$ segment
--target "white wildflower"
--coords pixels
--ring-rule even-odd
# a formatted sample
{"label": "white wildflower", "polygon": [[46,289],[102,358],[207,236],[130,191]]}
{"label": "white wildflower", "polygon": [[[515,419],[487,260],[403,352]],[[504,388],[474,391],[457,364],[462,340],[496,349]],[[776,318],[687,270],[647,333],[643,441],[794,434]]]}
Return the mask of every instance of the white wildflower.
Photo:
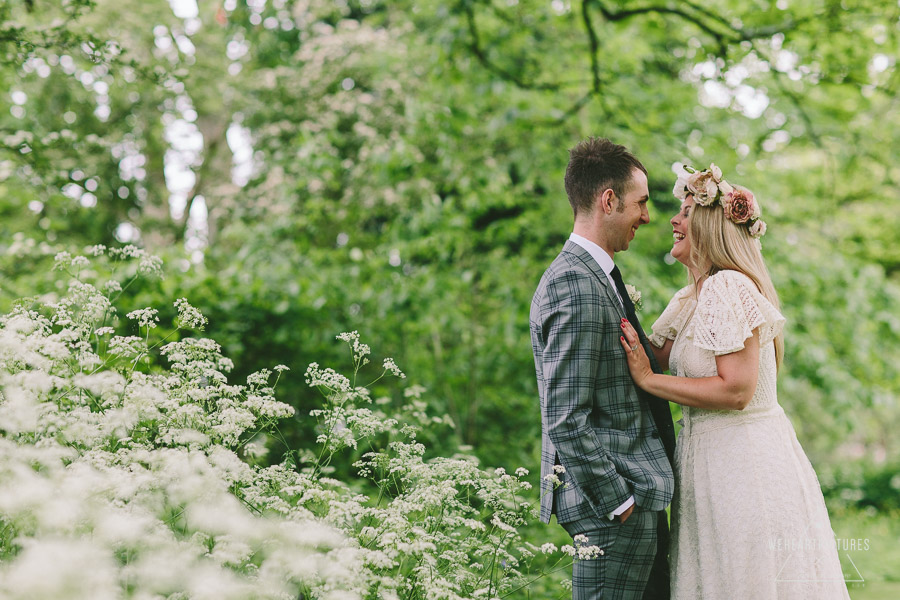
{"label": "white wildflower", "polygon": [[162,269],[163,264],[162,259],[157,256],[151,255],[145,255],[141,257],[139,264],[139,273],[146,276],[162,277],[163,274]]}
{"label": "white wildflower", "polygon": [[328,388],[334,391],[340,391],[347,392],[351,390],[351,385],[349,379],[330,368],[320,369],[318,363],[311,363],[308,367],[305,375],[307,384],[311,387],[318,387],[320,386]]}
{"label": "white wildflower", "polygon": [[119,355],[125,357],[137,356],[146,350],[146,345],[143,338],[135,336],[116,336],[110,339],[108,350],[109,354]]}
{"label": "white wildflower", "polygon": [[604,555],[604,551],[596,545],[592,545],[588,546],[582,546],[577,549],[577,555],[576,553],[577,560],[591,560]]}
{"label": "white wildflower", "polygon": [[266,444],[266,440],[264,435],[260,435],[246,443],[243,448],[244,455],[254,459],[261,459],[268,455],[268,448]]}
{"label": "white wildflower", "polygon": [[121,597],[116,568],[116,561],[111,548],[106,548],[86,537],[79,539],[60,539],[48,535],[46,539],[18,538],[24,548],[6,566],[0,590],[5,598],[23,599],[28,598],[93,598],[99,600],[110,600]]}
{"label": "white wildflower", "polygon": [[290,417],[294,415],[294,408],[285,403],[277,401],[272,397],[255,395],[249,395],[244,405],[259,416],[276,419],[280,419]]}
{"label": "white wildflower", "polygon": [[487,528],[483,522],[472,519],[463,519],[463,525],[475,531],[483,531]]}
{"label": "white wildflower", "polygon": [[517,533],[516,528],[503,521],[499,516],[500,515],[495,514],[491,520],[491,524],[503,531],[510,533]]}
{"label": "white wildflower", "polygon": [[392,358],[386,358],[383,362],[383,368],[401,379],[406,377],[404,373],[401,371]]}
{"label": "white wildflower", "polygon": [[252,387],[259,387],[268,385],[268,380],[272,372],[268,369],[261,369],[261,370],[251,374],[247,378],[247,384]]}
{"label": "white wildflower", "polygon": [[351,332],[344,332],[336,336],[336,339],[342,341],[352,344],[354,342],[359,340],[359,333],[355,330]]}
{"label": "white wildflower", "polygon": [[404,390],[403,393],[404,397],[409,398],[419,399],[427,390],[426,388],[418,384],[414,384]]}
{"label": "white wildflower", "polygon": [[206,317],[196,308],[191,305],[185,298],[181,298],[175,301],[174,305],[178,311],[178,315],[176,321],[177,326],[181,328],[203,330],[208,321]]}
{"label": "white wildflower", "polygon": [[72,381],[74,385],[88,391],[95,396],[106,399],[108,398],[121,396],[124,392],[126,383],[124,377],[114,371],[101,371],[101,372],[90,374],[76,374]]}
{"label": "white wildflower", "polygon": [[336,339],[346,342],[350,345],[353,353],[354,361],[363,365],[368,364],[369,360],[367,357],[371,352],[370,347],[366,344],[360,343],[360,337],[357,331],[355,331],[342,333],[336,336]]}
{"label": "white wildflower", "polygon": [[127,313],[126,317],[130,319],[138,321],[139,327],[155,328],[159,321],[158,312],[156,309],[148,308],[143,308]]}
{"label": "white wildflower", "polygon": [[110,248],[108,252],[109,256],[115,259],[122,259],[139,257],[144,255],[145,251],[131,244],[118,248]]}
{"label": "white wildflower", "polygon": [[54,270],[67,270],[71,264],[72,258],[71,253],[63,251],[56,254],[54,258]]}

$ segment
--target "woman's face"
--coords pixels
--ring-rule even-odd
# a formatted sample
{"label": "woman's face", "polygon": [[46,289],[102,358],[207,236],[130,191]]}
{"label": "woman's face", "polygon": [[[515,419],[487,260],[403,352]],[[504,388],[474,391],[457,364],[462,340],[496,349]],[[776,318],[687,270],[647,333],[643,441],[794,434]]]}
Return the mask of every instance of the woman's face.
{"label": "woman's face", "polygon": [[671,252],[672,257],[691,269],[690,259],[691,251],[691,244],[689,236],[689,231],[691,215],[694,205],[693,196],[689,195],[682,204],[680,210],[670,221],[673,228],[674,243]]}

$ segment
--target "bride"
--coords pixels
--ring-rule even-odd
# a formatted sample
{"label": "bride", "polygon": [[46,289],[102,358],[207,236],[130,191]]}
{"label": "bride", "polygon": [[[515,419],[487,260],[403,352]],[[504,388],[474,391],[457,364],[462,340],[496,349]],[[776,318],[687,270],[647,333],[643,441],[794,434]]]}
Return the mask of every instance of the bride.
{"label": "bride", "polygon": [[793,428],[776,399],[776,375],[782,359],[784,319],[757,240],[767,231],[754,196],[748,190],[728,185],[715,165],[700,172],[687,167],[686,176],[677,181],[674,194],[683,201],[680,212],[671,219],[675,240],[671,255],[687,267],[694,283],[678,291],[654,326],[651,339],[658,362],[672,375],[654,374],[636,333],[628,321],[622,323],[622,343],[634,381],[643,390],[683,406],[684,424],[676,446],[676,492],[672,507],[672,535],[670,553],[673,599],[849,599],[837,553],[834,536],[815,472],[799,444]]}

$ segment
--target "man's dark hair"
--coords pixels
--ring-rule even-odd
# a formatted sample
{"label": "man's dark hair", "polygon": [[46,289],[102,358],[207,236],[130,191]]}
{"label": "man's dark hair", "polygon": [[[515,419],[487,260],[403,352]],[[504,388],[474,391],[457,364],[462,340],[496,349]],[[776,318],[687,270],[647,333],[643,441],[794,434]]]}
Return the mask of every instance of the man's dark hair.
{"label": "man's dark hair", "polygon": [[570,150],[570,158],[565,175],[565,187],[568,198],[576,217],[581,213],[588,214],[592,212],[596,198],[606,189],[611,189],[619,199],[618,211],[623,207],[623,198],[632,179],[634,168],[648,174],[642,163],[623,146],[614,143],[607,139],[591,137],[581,142]]}

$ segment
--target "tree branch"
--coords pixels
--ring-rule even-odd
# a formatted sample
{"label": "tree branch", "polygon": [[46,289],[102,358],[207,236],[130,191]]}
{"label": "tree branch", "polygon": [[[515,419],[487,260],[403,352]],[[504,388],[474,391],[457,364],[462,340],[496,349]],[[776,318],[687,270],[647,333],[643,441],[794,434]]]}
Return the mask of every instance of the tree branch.
{"label": "tree branch", "polygon": [[507,70],[491,61],[484,49],[476,22],[474,11],[470,0],[462,0],[461,5],[466,14],[467,26],[471,39],[469,48],[483,66],[489,71],[493,73],[523,89],[550,91],[556,91],[560,89],[560,85],[556,83],[543,83],[528,81],[518,75]]}
{"label": "tree branch", "polygon": [[[815,18],[811,16],[785,21],[780,24],[754,28],[743,28],[691,0],[681,0],[682,6],[654,4],[631,8],[614,9],[605,5],[602,0],[582,0],[581,16],[588,38],[591,80],[589,90],[566,110],[561,118],[538,121],[539,126],[557,126],[582,109],[596,95],[601,94],[602,88],[601,64],[599,59],[600,39],[591,17],[591,10],[596,9],[607,21],[616,22],[648,14],[669,15],[688,22],[713,38],[719,49],[719,56],[726,56],[731,45],[770,37],[776,33],[789,31]],[[475,0],[460,0],[459,5],[465,13],[468,32],[471,38],[468,46],[483,67],[494,74],[522,89],[545,91],[560,91],[564,86],[559,82],[543,83],[528,79],[497,64],[489,57],[479,31],[474,6]],[[782,91],[796,107],[814,142],[821,147],[821,140],[815,131],[812,122],[799,101],[776,76],[776,80]],[[513,22],[507,15],[499,13],[497,8],[491,5],[497,15],[508,24]]]}
{"label": "tree branch", "polygon": [[[726,18],[690,0],[682,0],[684,5],[690,8],[696,15],[684,9],[661,5],[649,5],[641,7],[616,11],[610,9],[598,3],[600,9],[605,18],[611,21],[619,21],[640,15],[652,13],[673,15],[691,23],[714,38],[720,49],[720,54],[726,54],[728,44],[770,37],[776,33],[788,31],[794,29],[801,24],[813,20],[813,16],[789,20],[779,24],[756,28],[745,28],[736,26]],[[719,30],[705,20],[710,20],[719,25]]]}
{"label": "tree branch", "polygon": [[[630,9],[626,9],[614,11],[606,7],[601,3],[597,2],[600,11],[606,19],[613,22],[627,19],[635,16],[652,13],[663,14],[668,14],[680,17],[685,20],[693,24],[713,37],[722,49],[727,46],[724,34],[702,20],[687,12],[681,9],[658,5],[651,5]],[[736,37],[732,41],[739,41]]]}
{"label": "tree branch", "polygon": [[599,48],[599,40],[590,18],[589,7],[593,0],[583,0],[582,5],[582,18],[586,28],[588,35],[590,47],[590,57],[593,85],[593,93],[600,93],[600,79],[598,58]]}

